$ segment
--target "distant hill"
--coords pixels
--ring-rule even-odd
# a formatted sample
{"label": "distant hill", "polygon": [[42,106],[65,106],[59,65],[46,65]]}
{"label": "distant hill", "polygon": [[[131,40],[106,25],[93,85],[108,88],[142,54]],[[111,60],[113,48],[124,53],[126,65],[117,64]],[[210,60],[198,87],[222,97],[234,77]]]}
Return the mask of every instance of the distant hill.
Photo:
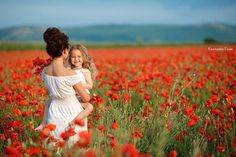
{"label": "distant hill", "polygon": [[[117,43],[115,42],[124,43],[135,43],[139,42],[156,43],[179,43],[183,42],[192,43],[202,43],[205,38],[212,38],[218,41],[223,42],[236,42],[236,26],[229,25],[220,23],[213,23],[211,24],[182,26],[172,25],[99,25],[79,27],[73,27],[61,28],[62,31],[67,33],[72,41],[94,42],[98,43],[100,42],[104,42]],[[43,33],[47,27],[41,26],[20,26],[18,27],[12,27],[0,29],[0,41],[5,41],[34,42],[43,41],[42,37]]]}

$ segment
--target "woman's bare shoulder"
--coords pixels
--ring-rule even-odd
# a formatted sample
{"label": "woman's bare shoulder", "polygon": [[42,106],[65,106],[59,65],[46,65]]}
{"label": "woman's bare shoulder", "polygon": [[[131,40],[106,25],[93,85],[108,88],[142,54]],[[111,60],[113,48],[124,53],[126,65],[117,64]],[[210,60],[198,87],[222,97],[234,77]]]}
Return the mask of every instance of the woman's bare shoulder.
{"label": "woman's bare shoulder", "polygon": [[52,66],[50,65],[46,65],[48,66],[45,66],[43,70],[45,74],[50,75],[52,75]]}
{"label": "woman's bare shoulder", "polygon": [[45,67],[44,66],[44,70],[45,74],[52,76],[60,76],[58,77],[63,76],[61,77],[76,75],[76,72],[72,69],[63,68],[57,69],[54,68],[53,70],[53,67],[51,65],[49,65]]}

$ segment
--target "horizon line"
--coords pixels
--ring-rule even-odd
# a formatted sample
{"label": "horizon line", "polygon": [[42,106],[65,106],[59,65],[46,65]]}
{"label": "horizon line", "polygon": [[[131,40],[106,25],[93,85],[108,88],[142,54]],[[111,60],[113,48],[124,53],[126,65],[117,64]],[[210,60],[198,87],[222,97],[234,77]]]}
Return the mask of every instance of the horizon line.
{"label": "horizon line", "polygon": [[65,28],[82,27],[100,26],[149,26],[153,25],[166,26],[196,26],[213,25],[217,24],[220,25],[225,25],[236,26],[236,24],[232,24],[224,22],[203,22],[205,23],[185,24],[180,24],[172,23],[174,24],[168,23],[149,23],[141,24],[123,23],[113,23],[99,24],[95,24],[79,25],[80,24],[76,25],[65,26],[59,25],[52,25],[44,24],[46,25],[40,24],[25,24],[13,25],[0,27],[0,29],[4,29],[18,27],[56,27]]}

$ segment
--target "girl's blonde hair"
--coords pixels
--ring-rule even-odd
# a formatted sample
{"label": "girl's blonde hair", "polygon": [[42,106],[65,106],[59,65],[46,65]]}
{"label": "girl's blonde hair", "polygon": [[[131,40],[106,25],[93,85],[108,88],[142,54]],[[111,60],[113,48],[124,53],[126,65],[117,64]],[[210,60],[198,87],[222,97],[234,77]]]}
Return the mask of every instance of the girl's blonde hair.
{"label": "girl's blonde hair", "polygon": [[92,80],[95,81],[95,79],[98,73],[98,71],[94,62],[91,56],[88,52],[87,48],[81,44],[79,44],[71,46],[69,53],[69,62],[71,66],[72,69],[76,67],[71,63],[71,54],[73,50],[79,50],[81,53],[83,58],[83,62],[82,67],[89,70],[91,73]]}

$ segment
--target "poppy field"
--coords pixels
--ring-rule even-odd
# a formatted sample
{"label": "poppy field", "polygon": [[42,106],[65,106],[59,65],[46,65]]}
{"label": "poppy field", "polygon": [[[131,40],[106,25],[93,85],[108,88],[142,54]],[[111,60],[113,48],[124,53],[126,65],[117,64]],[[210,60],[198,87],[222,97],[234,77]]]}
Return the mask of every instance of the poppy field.
{"label": "poppy field", "polygon": [[236,49],[236,45],[221,46],[193,46],[171,47],[120,48],[98,49],[91,49],[90,52],[93,57],[99,73],[91,93],[91,102],[95,108],[88,118],[88,132],[79,132],[80,139],[75,146],[69,148],[66,143],[68,138],[74,134],[73,130],[69,130],[61,134],[62,140],[56,143],[54,149],[47,149],[47,142],[55,139],[49,135],[56,126],[49,124],[40,132],[33,131],[40,123],[43,117],[45,101],[49,98],[47,89],[41,79],[40,73],[43,66],[50,62],[45,51],[28,51],[0,52],[0,133],[0,156],[63,156],[70,157],[74,156],[89,157],[177,157],[209,157],[236,156]]}

